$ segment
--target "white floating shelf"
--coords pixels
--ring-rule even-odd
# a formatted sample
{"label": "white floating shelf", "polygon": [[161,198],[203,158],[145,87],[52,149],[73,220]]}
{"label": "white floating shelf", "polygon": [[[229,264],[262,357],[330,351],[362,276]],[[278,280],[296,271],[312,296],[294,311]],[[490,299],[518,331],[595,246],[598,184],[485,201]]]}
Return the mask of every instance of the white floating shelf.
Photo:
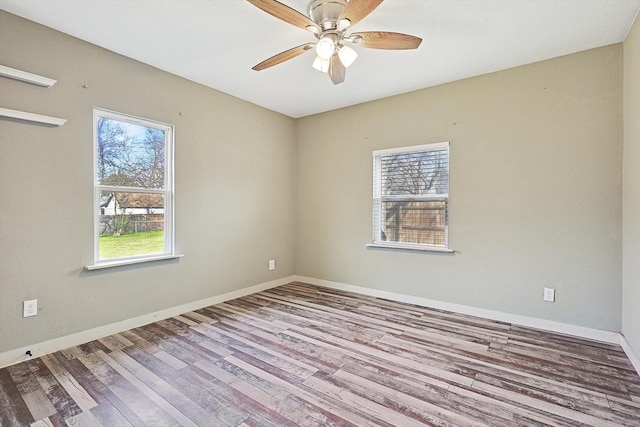
{"label": "white floating shelf", "polygon": [[51,87],[58,81],[53,79],[34,74],[2,65],[0,65],[0,76],[8,77],[13,79],[22,81],[40,86],[47,87]]}
{"label": "white floating shelf", "polygon": [[49,116],[32,113],[25,112],[4,108],[0,108],[0,117],[33,122],[49,125],[57,126],[61,126],[66,123],[67,119],[58,118]]}

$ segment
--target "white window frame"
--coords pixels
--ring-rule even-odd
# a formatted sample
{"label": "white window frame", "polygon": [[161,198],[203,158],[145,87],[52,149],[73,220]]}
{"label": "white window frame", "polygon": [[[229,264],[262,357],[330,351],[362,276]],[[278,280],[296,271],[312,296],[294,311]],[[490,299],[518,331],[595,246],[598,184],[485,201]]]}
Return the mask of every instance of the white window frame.
{"label": "white window frame", "polygon": [[[88,270],[93,270],[118,266],[183,257],[175,253],[174,244],[175,237],[174,220],[174,147],[175,129],[173,125],[149,119],[134,116],[127,114],[94,107],[93,112],[93,184],[94,194],[93,198],[94,228],[93,232],[94,248],[93,264],[84,267]],[[98,183],[97,158],[97,151],[98,143],[97,126],[99,118],[105,118],[141,126],[162,130],[165,136],[165,156],[164,189],[136,187],[125,187],[102,185]],[[164,219],[163,252],[159,254],[148,254],[112,259],[100,259],[99,249],[100,235],[100,195],[102,190],[113,190],[125,192],[152,194],[162,194],[164,198]]]}
{"label": "white window frame", "polygon": [[[449,178],[450,156],[450,146],[448,141],[446,142],[432,143],[406,147],[378,150],[372,151],[373,163],[373,190],[372,243],[367,245],[367,247],[373,247],[427,251],[444,252],[456,252],[449,248],[449,227],[448,213],[450,182]],[[381,160],[384,156],[417,152],[424,152],[440,150],[446,149],[448,154],[447,171],[447,194],[441,194],[415,195],[409,196],[382,196],[382,173]],[[381,204],[387,201],[444,201],[447,205],[447,214],[445,224],[445,245],[440,245],[405,242],[389,242],[381,238],[382,225]]]}

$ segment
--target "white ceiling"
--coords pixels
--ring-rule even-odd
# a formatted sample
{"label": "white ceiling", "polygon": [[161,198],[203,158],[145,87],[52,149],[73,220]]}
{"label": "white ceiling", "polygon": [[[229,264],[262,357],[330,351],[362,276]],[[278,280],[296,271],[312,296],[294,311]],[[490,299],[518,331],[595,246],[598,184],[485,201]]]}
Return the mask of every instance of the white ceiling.
{"label": "white ceiling", "polygon": [[[640,7],[640,0],[386,0],[368,16],[352,27],[354,32],[379,30],[407,33],[424,39],[418,50],[390,51],[354,47],[360,56],[349,69],[344,84],[333,85],[328,76],[311,68],[314,52],[307,52],[291,60],[259,72],[253,71],[250,67],[281,51],[315,40],[312,34],[271,16],[244,0],[0,0],[0,8],[129,57],[286,115],[296,118],[572,53],[623,41]],[[305,14],[310,0],[280,0],[285,4]]]}

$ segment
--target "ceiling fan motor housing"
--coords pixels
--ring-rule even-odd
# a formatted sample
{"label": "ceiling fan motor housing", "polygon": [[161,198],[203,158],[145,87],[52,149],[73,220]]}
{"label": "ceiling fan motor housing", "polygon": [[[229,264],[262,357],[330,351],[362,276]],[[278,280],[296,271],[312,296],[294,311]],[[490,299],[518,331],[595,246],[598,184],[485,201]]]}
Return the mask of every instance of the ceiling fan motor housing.
{"label": "ceiling fan motor housing", "polygon": [[337,26],[337,22],[342,12],[347,4],[347,0],[313,0],[309,6],[309,18],[320,27],[322,31],[331,30],[335,30]]}

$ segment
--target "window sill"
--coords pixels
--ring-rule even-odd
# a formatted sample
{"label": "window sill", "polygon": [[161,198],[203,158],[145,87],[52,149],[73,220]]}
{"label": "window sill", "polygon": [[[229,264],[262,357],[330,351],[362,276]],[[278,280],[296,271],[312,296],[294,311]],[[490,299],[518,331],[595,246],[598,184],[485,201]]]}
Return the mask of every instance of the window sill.
{"label": "window sill", "polygon": [[184,256],[183,254],[178,254],[176,255],[165,255],[151,256],[139,258],[131,259],[124,259],[108,261],[101,262],[96,264],[84,266],[86,270],[96,270],[115,267],[138,264],[142,263],[165,260],[174,259],[180,258]]}
{"label": "window sill", "polygon": [[447,248],[435,246],[413,245],[409,244],[395,243],[389,243],[377,242],[375,243],[367,244],[366,247],[369,248],[395,249],[404,250],[408,250],[428,252],[453,253],[455,253],[455,250]]}

